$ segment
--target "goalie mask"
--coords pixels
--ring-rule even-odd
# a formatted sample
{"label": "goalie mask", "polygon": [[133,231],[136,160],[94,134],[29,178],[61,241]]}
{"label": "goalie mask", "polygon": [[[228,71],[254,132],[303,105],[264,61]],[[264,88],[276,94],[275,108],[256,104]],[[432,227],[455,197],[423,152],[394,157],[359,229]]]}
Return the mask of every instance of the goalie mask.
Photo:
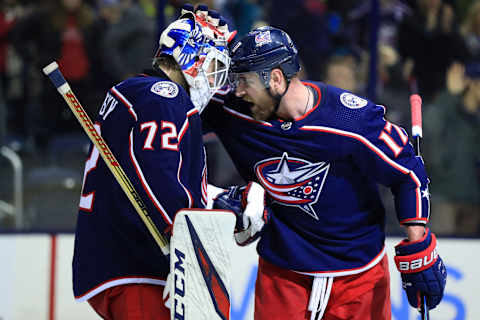
{"label": "goalie mask", "polygon": [[162,33],[159,40],[159,48],[154,56],[157,57],[164,55],[172,56],[179,65],[189,86],[190,98],[197,109],[201,112],[214,94],[219,89],[226,83],[230,61],[228,54],[227,45],[228,41],[234,36],[234,33],[229,33],[228,28],[224,21],[220,21],[219,17],[212,17],[205,15],[196,15],[190,11],[184,11],[181,17],[169,25]]}

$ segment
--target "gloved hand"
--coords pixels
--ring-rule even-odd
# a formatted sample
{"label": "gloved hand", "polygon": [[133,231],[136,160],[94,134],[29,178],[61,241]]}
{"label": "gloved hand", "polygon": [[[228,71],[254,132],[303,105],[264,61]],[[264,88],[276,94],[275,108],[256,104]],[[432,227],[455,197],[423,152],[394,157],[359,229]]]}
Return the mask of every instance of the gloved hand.
{"label": "gloved hand", "polygon": [[415,308],[419,308],[421,304],[421,295],[425,295],[428,308],[433,309],[439,304],[443,296],[446,283],[447,275],[446,267],[437,252],[435,235],[427,228],[424,237],[417,241],[410,241],[406,239],[400,242],[395,248],[396,255],[394,259],[398,270],[400,271],[402,280],[402,285],[406,292],[410,305]]}
{"label": "gloved hand", "polygon": [[168,275],[166,280],[166,284],[163,291],[163,297],[164,305],[169,309],[171,309],[172,300],[170,294],[170,288],[172,285],[172,275],[171,271]]}
{"label": "gloved hand", "polygon": [[248,217],[244,213],[244,209],[246,205],[246,201],[242,197],[245,190],[247,186],[232,186],[215,196],[213,200],[213,209],[229,210],[233,212],[236,217],[235,232],[243,231],[248,228],[249,224]]}
{"label": "gloved hand", "polygon": [[[236,30],[230,31],[226,20],[217,11],[213,10],[209,10],[208,5],[201,4],[196,7],[189,3],[187,3],[182,6],[181,15],[190,12],[194,14],[200,23],[203,27],[207,27],[213,31],[211,38],[218,39],[230,43],[238,32]],[[216,36],[212,35],[216,33]]]}
{"label": "gloved hand", "polygon": [[235,213],[237,219],[235,229],[235,237],[237,244],[244,246],[254,241],[260,236],[264,226],[269,220],[271,216],[271,209],[265,206],[265,191],[257,182],[251,182],[246,186],[241,187],[235,186],[231,187],[226,191],[217,195],[213,203],[213,208],[216,209],[230,210]]}

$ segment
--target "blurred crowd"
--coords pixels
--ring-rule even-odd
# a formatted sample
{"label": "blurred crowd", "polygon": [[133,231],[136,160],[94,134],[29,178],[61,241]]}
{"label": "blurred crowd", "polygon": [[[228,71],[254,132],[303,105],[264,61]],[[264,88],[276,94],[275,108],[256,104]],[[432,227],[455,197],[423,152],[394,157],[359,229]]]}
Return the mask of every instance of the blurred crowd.
{"label": "blurred crowd", "polygon": [[[267,24],[282,28],[290,34],[299,49],[302,67],[302,78],[322,81],[370,98],[386,107],[386,118],[410,131],[409,94],[419,93],[423,100],[423,136],[422,153],[431,181],[432,216],[431,226],[437,234],[461,236],[480,236],[480,0],[470,0],[212,0],[208,1],[156,0],[46,0],[42,1],[2,0],[0,9],[0,145],[6,145],[26,159],[48,158],[48,154],[73,145],[76,137],[84,138],[80,127],[58,93],[41,72],[42,68],[56,59],[65,77],[90,115],[94,116],[102,102],[106,91],[114,84],[149,67],[160,30],[178,16],[184,2],[208,4],[209,8],[218,10],[241,35],[258,26]],[[210,176],[213,183],[223,186],[242,182],[215,136],[207,135],[205,139],[209,153]],[[392,218],[388,225],[395,231],[394,203],[385,190],[386,207]],[[83,159],[74,158],[83,165]],[[2,178],[3,186],[9,182]]]}

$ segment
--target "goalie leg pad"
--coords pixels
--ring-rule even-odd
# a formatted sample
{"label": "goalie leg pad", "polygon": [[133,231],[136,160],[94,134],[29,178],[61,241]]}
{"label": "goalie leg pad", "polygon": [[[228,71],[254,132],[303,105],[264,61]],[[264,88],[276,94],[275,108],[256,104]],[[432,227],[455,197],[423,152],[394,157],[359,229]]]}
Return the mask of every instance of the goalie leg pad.
{"label": "goalie leg pad", "polygon": [[173,299],[171,314],[172,319],[199,320],[207,320],[228,319],[230,311],[231,264],[230,253],[233,248],[234,243],[232,235],[235,223],[235,216],[229,211],[213,210],[189,209],[180,211],[176,214],[171,241],[171,252],[170,271],[173,275],[173,280],[170,288],[170,295]]}

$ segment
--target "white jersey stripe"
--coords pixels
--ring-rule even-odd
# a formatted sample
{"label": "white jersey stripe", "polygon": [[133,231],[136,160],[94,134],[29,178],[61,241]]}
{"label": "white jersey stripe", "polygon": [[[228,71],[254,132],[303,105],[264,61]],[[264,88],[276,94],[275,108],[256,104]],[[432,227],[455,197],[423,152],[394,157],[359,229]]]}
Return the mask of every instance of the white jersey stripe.
{"label": "white jersey stripe", "polygon": [[301,130],[312,131],[324,132],[348,137],[355,139],[359,141],[365,145],[376,154],[384,161],[397,170],[404,174],[409,175],[414,182],[416,186],[416,218],[422,218],[422,214],[421,195],[420,188],[421,184],[419,179],[413,171],[408,169],[397,163],[391,159],[382,151],[372,143],[366,138],[358,134],[346,131],[328,127],[318,126],[304,126],[300,128]]}
{"label": "white jersey stripe", "polygon": [[136,121],[138,121],[138,117],[135,111],[134,111],[132,103],[131,103],[114,87],[112,87],[111,90],[114,95],[128,108],[128,112],[133,116]]}
{"label": "white jersey stripe", "polygon": [[198,109],[196,108],[194,108],[190,110],[186,113],[187,117],[189,117],[193,115],[194,114],[198,113]]}
{"label": "white jersey stripe", "polygon": [[189,124],[189,120],[187,117],[181,128],[178,135],[178,144],[180,144],[182,139],[183,139],[184,133],[185,135],[187,128],[188,130]]}
{"label": "white jersey stripe", "polygon": [[214,97],[211,98],[211,100],[212,100],[219,103],[223,104],[224,102],[224,100],[218,98],[214,96]]}
{"label": "white jersey stripe", "polygon": [[116,279],[108,281],[90,291],[83,295],[75,298],[76,302],[83,302],[87,300],[105,290],[112,287],[122,285],[136,283],[144,283],[148,284],[165,286],[167,281],[163,280],[155,279],[151,278],[135,277],[130,278],[126,277],[127,278]]}
{"label": "white jersey stripe", "polygon": [[168,225],[172,225],[172,221],[166,211],[156,197],[145,178],[140,166],[135,156],[133,146],[134,145],[133,138],[133,128],[130,133],[130,157],[138,177],[142,185],[148,196],[154,205],[161,214],[163,218]]}
{"label": "white jersey stripe", "polygon": [[208,179],[207,160],[207,156],[206,152],[205,147],[203,148],[204,154],[204,166],[202,170],[202,181],[201,188],[203,205],[206,206],[207,206],[208,200],[207,187],[208,183]]}
{"label": "white jersey stripe", "polygon": [[188,200],[188,208],[192,208],[193,203],[193,199],[191,194],[189,190],[185,187],[181,181],[180,176],[180,174],[183,162],[183,158],[181,153],[179,153],[179,164],[177,174],[177,179],[179,184],[181,185],[185,192],[187,196]]}
{"label": "white jersey stripe", "polygon": [[237,117],[248,121],[257,123],[263,125],[271,127],[274,126],[270,123],[265,121],[255,120],[255,119],[251,117],[238,112],[225,106],[223,107],[225,111]]}
{"label": "white jersey stripe", "polygon": [[370,269],[379,263],[383,258],[386,252],[385,246],[380,253],[371,261],[367,264],[361,267],[352,269],[335,271],[322,271],[304,272],[292,270],[300,274],[308,275],[316,277],[334,277],[350,275],[358,274]]}

